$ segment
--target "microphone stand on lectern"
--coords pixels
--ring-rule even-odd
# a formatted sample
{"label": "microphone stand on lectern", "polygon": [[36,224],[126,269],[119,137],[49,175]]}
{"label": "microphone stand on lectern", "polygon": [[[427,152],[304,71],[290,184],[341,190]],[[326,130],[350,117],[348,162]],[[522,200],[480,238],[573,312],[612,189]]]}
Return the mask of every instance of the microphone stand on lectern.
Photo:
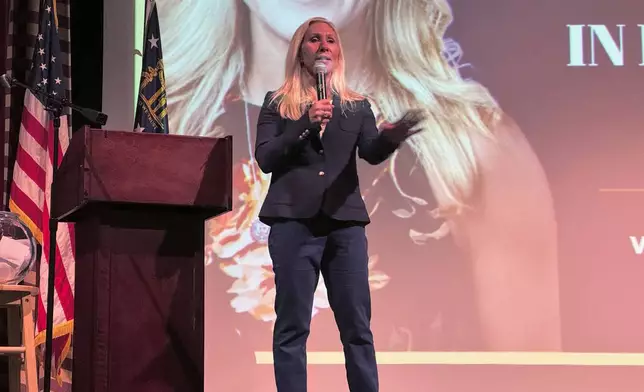
{"label": "microphone stand on lectern", "polygon": [[[51,211],[51,202],[55,200],[53,182],[55,180],[58,167],[58,163],[60,139],[59,133],[62,113],[65,108],[70,108],[80,113],[88,120],[101,126],[105,125],[108,117],[104,113],[74,105],[65,98],[60,98],[39,88],[33,88],[5,74],[0,77],[0,83],[6,88],[18,86],[31,91],[44,105],[45,110],[52,115],[54,132],[53,142],[52,182],[49,206]],[[56,240],[59,220],[50,213],[49,223],[49,238],[47,300],[47,311],[44,370],[44,392],[51,392],[51,375],[53,343],[53,328],[54,294],[55,289],[54,285],[56,261]]]}

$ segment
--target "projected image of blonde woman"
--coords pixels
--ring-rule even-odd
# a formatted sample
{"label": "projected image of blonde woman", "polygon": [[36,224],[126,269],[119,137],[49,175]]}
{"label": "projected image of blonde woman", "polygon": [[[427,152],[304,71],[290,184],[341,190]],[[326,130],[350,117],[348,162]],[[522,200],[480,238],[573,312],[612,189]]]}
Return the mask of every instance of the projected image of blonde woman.
{"label": "projected image of blonde woman", "polygon": [[[549,187],[539,161],[517,125],[500,107],[485,87],[459,75],[460,46],[444,35],[453,18],[448,1],[366,0],[332,0],[318,3],[283,0],[159,0],[172,132],[200,136],[234,135],[235,210],[208,223],[208,278],[224,284],[215,295],[227,298],[229,316],[241,315],[239,329],[259,350],[266,349],[274,316],[272,271],[266,243],[268,228],[256,219],[271,178],[261,172],[252,158],[257,117],[266,92],[281,86],[288,43],[298,25],[316,15],[330,20],[338,27],[345,53],[347,79],[352,89],[368,96],[379,121],[396,121],[408,108],[421,108],[425,113],[424,131],[412,136],[391,160],[380,166],[361,165],[362,192],[373,220],[367,231],[370,244],[370,271],[374,313],[373,326],[377,350],[560,350],[560,328],[556,225]],[[329,310],[324,283],[321,279],[316,295],[311,346],[323,350],[336,349],[332,314]],[[222,310],[207,310],[207,317],[226,318]]]}

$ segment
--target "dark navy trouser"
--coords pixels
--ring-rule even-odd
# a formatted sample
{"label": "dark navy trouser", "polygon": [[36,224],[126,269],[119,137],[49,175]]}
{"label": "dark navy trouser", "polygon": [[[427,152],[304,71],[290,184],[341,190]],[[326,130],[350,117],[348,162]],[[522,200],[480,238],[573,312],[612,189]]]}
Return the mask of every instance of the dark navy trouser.
{"label": "dark navy trouser", "polygon": [[268,243],[274,269],[276,289],[275,308],[277,317],[274,330],[273,341],[274,370],[278,392],[307,392],[306,353],[306,342],[309,335],[314,295],[321,271],[327,288],[329,302],[337,324],[344,349],[347,379],[351,392],[377,392],[379,387],[373,337],[370,326],[371,312],[371,302],[368,278],[368,258],[366,234],[364,226],[335,221],[322,217],[306,220],[285,220],[274,223],[271,228]]}

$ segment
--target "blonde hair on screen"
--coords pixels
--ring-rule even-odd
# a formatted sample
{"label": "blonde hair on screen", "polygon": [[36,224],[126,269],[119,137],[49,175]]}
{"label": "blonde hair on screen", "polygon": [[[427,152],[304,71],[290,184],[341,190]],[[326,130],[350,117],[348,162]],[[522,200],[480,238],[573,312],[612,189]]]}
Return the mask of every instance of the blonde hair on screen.
{"label": "blonde hair on screen", "polygon": [[[478,135],[493,138],[494,123],[500,118],[501,110],[485,87],[476,82],[463,79],[459,73],[444,57],[446,29],[452,21],[452,13],[447,0],[374,0],[368,5],[365,17],[367,30],[364,56],[369,67],[361,81],[344,81],[344,60],[340,61],[343,70],[332,81],[333,91],[348,103],[360,98],[347,85],[366,94],[385,120],[396,121],[408,108],[421,108],[425,113],[424,131],[409,138],[407,143],[414,153],[435,193],[441,209],[445,214],[458,213],[469,206],[479,180],[479,168],[472,141]],[[157,0],[163,32],[169,111],[180,113],[170,117],[171,129],[190,135],[219,136],[215,123],[222,113],[226,94],[244,89],[247,46],[252,42],[248,25],[248,8],[240,1]],[[296,52],[309,23],[326,20],[314,18],[302,25],[291,40],[285,73],[285,81],[280,90],[280,110],[288,117],[296,117],[311,94],[311,86],[305,86]],[[418,198],[408,195],[399,188],[402,195],[419,204]]]}

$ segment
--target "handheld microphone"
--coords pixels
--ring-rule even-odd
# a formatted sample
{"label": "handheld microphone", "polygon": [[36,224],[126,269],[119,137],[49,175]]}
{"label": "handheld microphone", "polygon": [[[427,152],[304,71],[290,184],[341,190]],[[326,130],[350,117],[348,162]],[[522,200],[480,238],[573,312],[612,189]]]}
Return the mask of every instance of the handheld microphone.
{"label": "handheld microphone", "polygon": [[316,75],[316,84],[317,98],[318,100],[327,99],[326,82],[326,77],[327,69],[326,64],[322,61],[319,60],[315,62],[314,67]]}
{"label": "handheld microphone", "polygon": [[[326,78],[327,71],[327,67],[324,61],[318,60],[314,63],[314,68],[316,76],[316,85],[317,99],[320,100],[327,99]],[[317,124],[314,128],[314,132],[317,137],[313,138],[319,142],[319,138],[323,132],[323,128],[321,124]],[[305,138],[308,134],[304,136]]]}

